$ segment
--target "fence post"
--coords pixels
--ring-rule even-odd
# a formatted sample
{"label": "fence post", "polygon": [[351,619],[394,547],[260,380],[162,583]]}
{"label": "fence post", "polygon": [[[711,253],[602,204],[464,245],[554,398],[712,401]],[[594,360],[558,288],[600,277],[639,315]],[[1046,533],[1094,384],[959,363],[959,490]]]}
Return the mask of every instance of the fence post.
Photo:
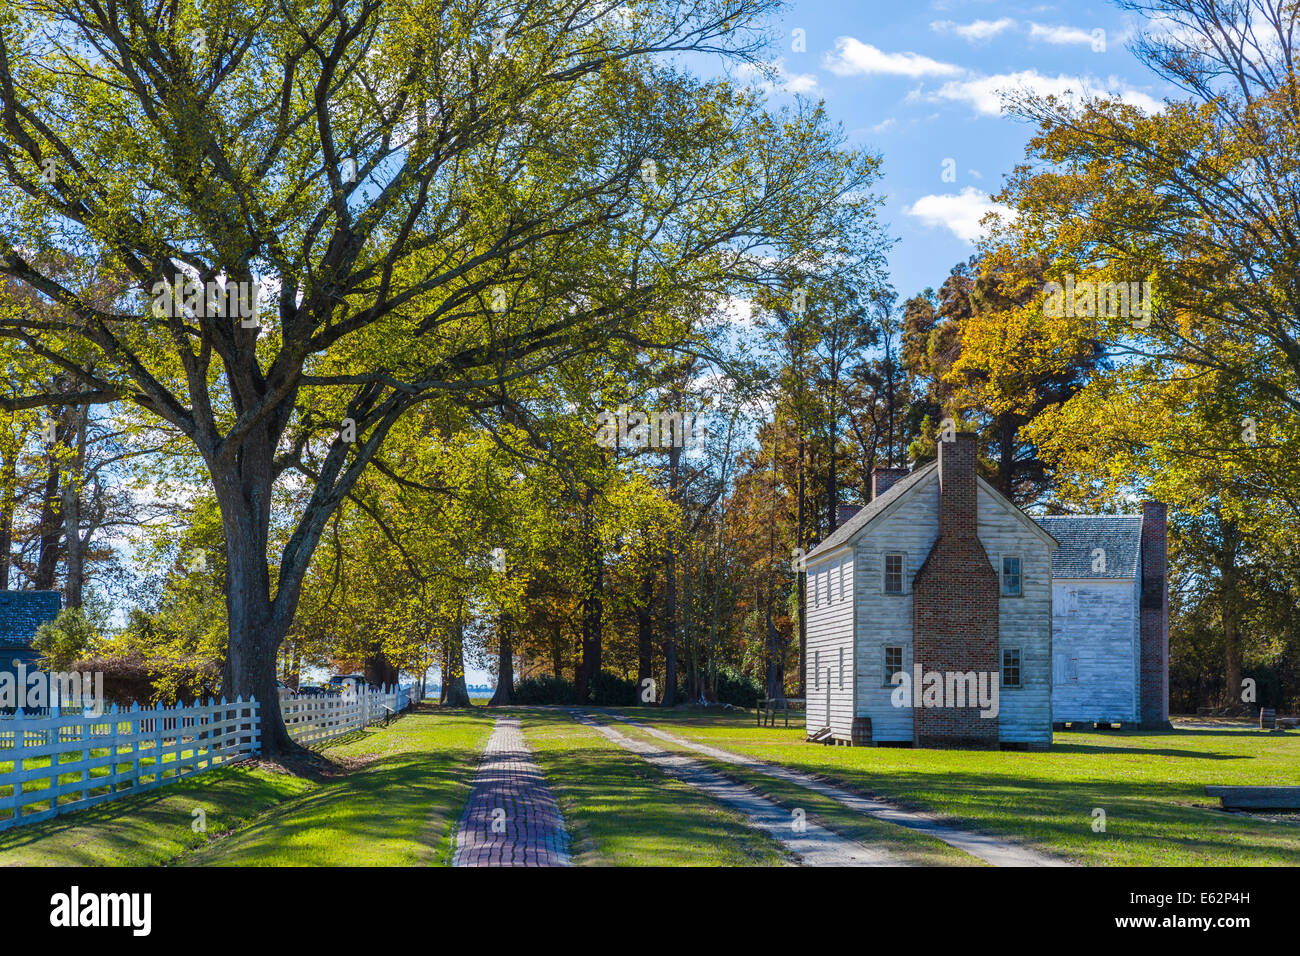
{"label": "fence post", "polygon": [[26,731],[23,725],[23,717],[21,707],[15,713],[13,720],[15,725],[13,763],[14,782],[11,803],[13,810],[13,825],[17,825],[21,820],[23,787],[24,753],[26,746]]}
{"label": "fence post", "polygon": [[111,704],[108,713],[110,724],[110,731],[109,750],[110,754],[109,781],[110,800],[116,792],[119,779],[118,766],[118,708],[116,704]]}

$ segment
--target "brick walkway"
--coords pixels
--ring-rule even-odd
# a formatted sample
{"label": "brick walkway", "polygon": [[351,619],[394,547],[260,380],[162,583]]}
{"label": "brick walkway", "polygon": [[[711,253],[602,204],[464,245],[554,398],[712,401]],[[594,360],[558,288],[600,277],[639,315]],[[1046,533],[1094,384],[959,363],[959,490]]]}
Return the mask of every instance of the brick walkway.
{"label": "brick walkway", "polygon": [[517,718],[503,717],[497,719],[475,776],[469,801],[459,822],[453,861],[453,866],[569,866],[568,838],[558,806],[526,744]]}

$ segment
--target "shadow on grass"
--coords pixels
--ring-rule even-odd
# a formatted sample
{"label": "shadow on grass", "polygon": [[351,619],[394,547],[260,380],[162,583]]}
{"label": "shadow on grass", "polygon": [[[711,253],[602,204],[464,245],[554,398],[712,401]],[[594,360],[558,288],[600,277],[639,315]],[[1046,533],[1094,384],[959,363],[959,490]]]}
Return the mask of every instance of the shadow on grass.
{"label": "shadow on grass", "polygon": [[[620,711],[649,725],[792,769],[904,808],[935,813],[964,827],[1023,841],[1094,864],[1131,865],[1169,864],[1300,865],[1300,833],[1293,825],[1221,814],[1203,794],[1209,783],[1297,783],[1295,739],[1248,730],[1105,731],[1057,738],[1050,752],[1036,753],[821,747],[802,743],[801,734],[749,725],[732,715],[684,714],[646,709]],[[1106,811],[1106,830],[1093,831],[1095,809]]]}
{"label": "shadow on grass", "polygon": [[250,765],[232,765],[148,792],[127,797],[0,833],[0,865],[140,865],[164,862],[207,839],[204,834],[194,832],[195,809],[201,809],[212,830],[236,825],[299,791],[304,784],[291,778],[258,773]]}
{"label": "shadow on grass", "polygon": [[1244,754],[1232,754],[1180,749],[1159,749],[1127,747],[1108,745],[1054,743],[1050,751],[1055,754],[1073,754],[1084,755],[1117,754],[1170,757],[1200,760],[1250,760],[1251,756]]}
{"label": "shadow on grass", "polygon": [[[397,751],[380,754],[350,774],[270,810],[247,827],[192,855],[184,861],[190,865],[426,865],[443,861],[451,828],[463,808],[490,720],[464,709],[423,709],[390,727],[399,734],[382,742]],[[346,760],[350,749],[368,741],[363,738],[336,748],[333,756]]]}
{"label": "shadow on grass", "polygon": [[536,757],[562,809],[571,838],[573,859],[580,864],[676,866],[778,865],[786,861],[785,854],[773,840],[748,826],[739,816],[686,785],[672,780],[650,765],[573,721],[565,710],[530,708],[513,711],[521,717]]}

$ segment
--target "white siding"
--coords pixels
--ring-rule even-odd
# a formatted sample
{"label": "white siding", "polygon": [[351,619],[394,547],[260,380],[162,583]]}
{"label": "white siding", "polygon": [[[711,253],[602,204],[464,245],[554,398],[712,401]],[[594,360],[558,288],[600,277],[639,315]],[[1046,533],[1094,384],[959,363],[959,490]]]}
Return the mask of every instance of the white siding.
{"label": "white siding", "polygon": [[979,490],[979,537],[998,577],[1001,594],[1002,556],[1019,556],[1021,560],[1022,597],[999,597],[999,634],[1001,648],[1019,648],[1021,661],[1021,687],[1000,689],[999,736],[1003,742],[1050,744],[1052,737],[1052,608],[1051,545],[1014,512],[1014,507],[1004,497],[981,486]]}
{"label": "white siding", "polygon": [[[902,646],[905,672],[912,674],[913,599],[911,593],[912,582],[938,536],[938,475],[922,481],[892,512],[876,518],[856,541],[858,623],[856,629],[859,664],[856,669],[857,713],[871,718],[873,741],[910,742],[913,737],[912,709],[895,707],[891,703],[892,686],[883,686],[885,646]],[[904,552],[904,591],[901,595],[884,593],[884,553],[896,551]]]}
{"label": "white siding", "polygon": [[1139,720],[1137,690],[1139,663],[1139,586],[1136,578],[1124,580],[1056,580],[1053,623],[1056,681],[1053,696],[1053,717],[1054,721],[1113,722],[1134,722]]}
{"label": "white siding", "polygon": [[811,733],[829,725],[835,737],[849,740],[853,713],[853,607],[854,569],[851,550],[846,548],[828,555],[826,559],[807,567],[806,612],[807,616],[806,685],[807,728]]}
{"label": "white siding", "polygon": [[[872,718],[872,739],[878,742],[910,742],[913,738],[912,710],[891,704],[892,686],[884,686],[884,647],[902,646],[904,669],[913,676],[913,617],[912,582],[938,537],[938,474],[916,486],[892,511],[875,519],[855,541],[857,622],[856,713]],[[1036,744],[1051,743],[1051,608],[1052,604],[1051,545],[1000,497],[981,486],[979,493],[979,537],[995,569],[1000,572],[1003,553],[1021,557],[1022,597],[1000,598],[1000,633],[1002,646],[1021,649],[1021,688],[1000,690],[999,734],[1003,741]],[[905,553],[904,594],[886,594],[883,581],[884,554],[897,551]]]}

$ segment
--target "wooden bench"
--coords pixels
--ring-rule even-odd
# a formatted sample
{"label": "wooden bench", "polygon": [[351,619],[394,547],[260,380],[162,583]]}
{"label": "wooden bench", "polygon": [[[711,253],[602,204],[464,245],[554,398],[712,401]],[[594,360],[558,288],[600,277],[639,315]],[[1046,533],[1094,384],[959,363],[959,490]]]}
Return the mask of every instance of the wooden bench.
{"label": "wooden bench", "polygon": [[789,728],[789,713],[791,709],[796,709],[804,705],[804,700],[796,698],[763,698],[758,700],[756,707],[756,726],[775,726],[776,715],[779,713],[783,716],[785,728]]}
{"label": "wooden bench", "polygon": [[1284,810],[1300,810],[1300,786],[1214,786],[1210,785],[1205,787],[1206,796],[1219,798],[1224,809]]}

